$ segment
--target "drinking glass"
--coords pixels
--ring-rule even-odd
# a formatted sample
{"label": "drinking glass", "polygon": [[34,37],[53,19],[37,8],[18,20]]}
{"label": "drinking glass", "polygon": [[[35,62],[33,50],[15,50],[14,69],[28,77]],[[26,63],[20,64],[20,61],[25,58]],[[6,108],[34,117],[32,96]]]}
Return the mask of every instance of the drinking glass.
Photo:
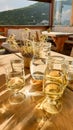
{"label": "drinking glass", "polygon": [[47,63],[48,56],[50,55],[51,47],[51,43],[47,42],[42,42],[44,41],[40,42],[42,41],[38,42],[33,42],[33,55],[32,59],[30,63],[30,71],[31,75],[34,80],[42,80],[43,78],[44,73]]}
{"label": "drinking glass", "polygon": [[10,103],[11,103],[15,104],[20,103],[24,101],[24,97],[25,97],[23,93],[20,92],[20,91],[25,85],[25,78],[24,67],[24,63],[23,59],[15,59],[11,60],[11,66],[6,69],[6,79],[7,87],[10,91],[11,90],[12,93],[10,97],[9,98]]}
{"label": "drinking glass", "polygon": [[67,79],[68,72],[67,74],[68,65],[67,65],[64,57],[60,56],[49,56],[48,61],[47,67],[46,67],[43,79],[43,98],[40,102],[36,107],[37,112],[36,116],[37,118],[38,126],[37,130],[41,129],[42,128],[43,130],[46,125],[46,123],[45,125],[46,121],[49,126],[51,122],[52,124],[52,121],[51,121],[53,117],[54,116],[59,113],[62,109],[62,101],[61,99],[65,89],[68,83],[68,77]]}
{"label": "drinking glass", "polygon": [[43,106],[46,111],[50,113],[57,113],[61,110],[62,106],[61,102],[61,98],[68,83],[67,71],[66,71],[68,66],[67,65],[65,61],[65,58],[61,56],[50,56],[48,60],[48,64],[45,71],[43,82],[43,91],[45,95],[45,98]]}
{"label": "drinking glass", "polygon": [[68,86],[69,88],[73,88],[72,85],[73,87],[73,61],[71,61],[69,62],[68,71],[68,79],[69,83],[68,81]]}

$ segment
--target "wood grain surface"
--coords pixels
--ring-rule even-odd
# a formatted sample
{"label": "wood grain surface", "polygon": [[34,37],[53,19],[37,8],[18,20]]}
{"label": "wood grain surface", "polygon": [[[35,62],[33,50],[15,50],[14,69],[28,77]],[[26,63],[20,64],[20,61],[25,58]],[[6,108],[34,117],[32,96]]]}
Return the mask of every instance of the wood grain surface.
{"label": "wood grain surface", "polygon": [[[37,85],[35,89],[35,87],[36,86],[32,85],[30,81],[31,81],[30,71],[27,69],[25,70],[26,74],[26,82],[24,88],[22,90],[23,94],[25,94],[25,91],[29,90],[29,93],[26,94],[26,97],[24,97],[24,102],[19,104],[11,104],[9,101],[9,96],[10,96],[12,92],[7,89],[5,78],[5,73],[4,68],[10,61],[10,59],[14,58],[14,55],[16,54],[12,54],[4,56],[0,56],[0,130],[73,130],[73,91],[67,88],[66,89],[63,95],[62,100],[63,106],[61,112],[57,114],[52,116],[51,122],[48,121],[50,120],[45,120],[44,123],[40,129],[39,128],[41,121],[39,117],[41,117],[41,110],[40,112],[37,108],[38,103],[40,103],[44,96],[43,97],[42,89],[42,85],[40,86],[41,88],[39,91]],[[71,60],[71,58],[68,59]],[[36,91],[34,90],[36,89]]]}

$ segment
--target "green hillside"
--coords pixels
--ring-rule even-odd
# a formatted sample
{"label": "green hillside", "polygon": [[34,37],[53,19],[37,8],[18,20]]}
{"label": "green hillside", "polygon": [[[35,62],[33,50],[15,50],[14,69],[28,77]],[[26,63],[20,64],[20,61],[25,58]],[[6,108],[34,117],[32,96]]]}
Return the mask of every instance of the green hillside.
{"label": "green hillside", "polygon": [[38,26],[43,20],[46,21],[44,20],[48,21],[49,17],[48,15],[49,9],[49,5],[48,4],[40,3],[35,3],[34,5],[30,5],[30,6],[18,9],[11,10],[7,11],[0,12],[0,25],[36,25],[38,22]]}

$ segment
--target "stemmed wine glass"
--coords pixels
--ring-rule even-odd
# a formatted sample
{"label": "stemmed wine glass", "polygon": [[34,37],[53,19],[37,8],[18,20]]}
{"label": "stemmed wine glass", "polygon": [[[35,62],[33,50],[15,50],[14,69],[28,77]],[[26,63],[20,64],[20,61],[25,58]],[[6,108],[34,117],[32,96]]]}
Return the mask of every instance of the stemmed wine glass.
{"label": "stemmed wine glass", "polygon": [[51,56],[50,58],[49,56],[48,64],[44,75],[43,86],[43,90],[45,94],[46,98],[45,99],[45,104],[44,106],[46,110],[47,108],[47,111],[52,112],[56,112],[56,114],[58,110],[59,112],[62,106],[61,102],[60,102],[65,89],[68,83],[68,79],[67,68],[68,67],[66,63],[65,58],[61,56]]}
{"label": "stemmed wine glass", "polygon": [[7,68],[6,69],[6,79],[7,87],[10,91],[11,90],[12,93],[9,98],[10,103],[16,104],[20,103],[24,101],[25,95],[19,91],[25,86],[25,76],[24,67],[24,63],[23,59],[13,59],[13,61],[12,59],[10,63],[11,65],[11,66]]}
{"label": "stemmed wine glass", "polygon": [[42,116],[40,118],[40,124],[42,124],[38,126],[38,130],[42,127],[43,127],[44,123],[48,120],[49,122],[52,118],[52,116],[58,114],[62,109],[62,96],[66,87],[68,83],[67,72],[67,67],[68,67],[65,61],[65,58],[61,56],[50,56],[48,60],[48,63],[44,74],[43,83],[43,89],[44,97],[42,101],[37,105],[37,110],[41,112],[39,113],[43,113],[41,114]]}

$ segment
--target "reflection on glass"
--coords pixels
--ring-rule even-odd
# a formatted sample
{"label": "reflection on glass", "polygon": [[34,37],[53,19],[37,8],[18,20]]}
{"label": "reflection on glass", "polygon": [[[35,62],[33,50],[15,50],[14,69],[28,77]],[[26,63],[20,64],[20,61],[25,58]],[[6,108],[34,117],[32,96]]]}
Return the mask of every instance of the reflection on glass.
{"label": "reflection on glass", "polygon": [[72,0],[55,0],[54,11],[54,25],[70,25],[71,11],[72,4]]}

